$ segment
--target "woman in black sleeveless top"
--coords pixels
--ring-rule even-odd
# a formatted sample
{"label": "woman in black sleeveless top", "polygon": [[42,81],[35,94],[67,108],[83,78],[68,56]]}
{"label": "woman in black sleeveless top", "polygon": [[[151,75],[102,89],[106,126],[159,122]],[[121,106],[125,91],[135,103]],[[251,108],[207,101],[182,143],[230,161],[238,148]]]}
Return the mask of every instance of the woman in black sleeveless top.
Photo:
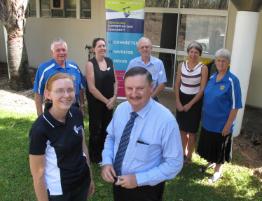
{"label": "woman in black sleeveless top", "polygon": [[112,119],[113,109],[116,102],[117,92],[117,81],[114,69],[112,59],[105,57],[106,53],[106,44],[104,38],[97,38],[93,40],[92,47],[95,55],[86,65],[86,76],[88,85],[87,94],[88,103],[89,121],[89,131],[90,135],[89,140],[89,146],[90,158],[92,162],[97,163],[101,161],[102,157],[101,155],[106,135],[106,130],[107,126]]}

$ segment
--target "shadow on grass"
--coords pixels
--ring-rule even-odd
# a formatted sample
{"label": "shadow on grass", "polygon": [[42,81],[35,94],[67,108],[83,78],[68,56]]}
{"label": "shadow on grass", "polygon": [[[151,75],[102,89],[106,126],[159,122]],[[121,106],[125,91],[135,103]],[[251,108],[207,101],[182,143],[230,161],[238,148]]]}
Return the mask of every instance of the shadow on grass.
{"label": "shadow on grass", "polygon": [[244,175],[239,172],[240,179],[236,178],[238,173],[232,174],[226,170],[223,176],[220,180],[213,184],[208,184],[208,178],[214,174],[212,170],[202,173],[198,171],[201,166],[193,162],[192,164],[185,166],[179,175],[174,180],[167,182],[165,192],[165,201],[246,201],[250,200],[258,201],[262,201],[261,183],[255,176],[244,174]]}

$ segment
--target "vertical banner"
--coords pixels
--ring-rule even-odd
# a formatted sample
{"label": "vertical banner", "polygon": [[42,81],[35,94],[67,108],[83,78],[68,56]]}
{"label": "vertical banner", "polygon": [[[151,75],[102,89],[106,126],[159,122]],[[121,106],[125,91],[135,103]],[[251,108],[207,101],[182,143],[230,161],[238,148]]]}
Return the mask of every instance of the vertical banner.
{"label": "vertical banner", "polygon": [[123,77],[126,69],[128,65],[129,61],[135,57],[139,56],[136,45],[137,41],[143,36],[144,28],[144,14],[145,0],[106,0],[106,23],[107,41],[108,45],[107,50],[107,54],[113,61],[117,76],[118,82],[118,96],[123,97],[125,96],[124,89],[124,84]]}

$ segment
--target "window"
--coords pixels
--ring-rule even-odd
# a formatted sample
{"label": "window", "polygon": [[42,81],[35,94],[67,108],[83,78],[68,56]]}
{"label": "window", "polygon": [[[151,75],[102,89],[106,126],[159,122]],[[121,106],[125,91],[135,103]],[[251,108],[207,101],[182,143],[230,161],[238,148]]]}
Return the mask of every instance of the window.
{"label": "window", "polygon": [[157,7],[172,8],[177,8],[178,6],[178,1],[180,0],[157,0],[159,1],[153,0],[146,0],[145,4],[147,8],[148,7]]}
{"label": "window", "polygon": [[[78,0],[40,0],[40,13],[41,17],[47,17],[66,18],[76,18],[77,16],[76,17],[77,9],[76,11],[77,5]],[[87,19],[91,18],[91,0],[80,0],[80,18]],[[34,1],[35,4],[35,0],[31,0],[29,1]]]}
{"label": "window", "polygon": [[[149,38],[151,39],[154,49],[153,55],[157,57],[163,61],[165,68],[167,78],[167,82],[166,85],[170,87],[172,87],[173,75],[175,58],[176,40],[177,26],[178,14],[176,13],[146,13],[145,16],[145,21],[144,28],[145,32],[144,35]],[[157,51],[156,48],[158,48],[159,49]]]}
{"label": "window", "polygon": [[40,0],[40,9],[41,17],[50,17],[51,15],[50,4],[50,0]]}
{"label": "window", "polygon": [[91,17],[91,0],[80,0],[80,18],[83,19],[90,19]]}
{"label": "window", "polygon": [[[152,40],[153,50],[152,54],[162,60],[166,69],[167,80],[166,87],[174,87],[175,74],[178,64],[179,63],[187,58],[187,52],[186,50],[189,43],[194,40],[199,42],[203,47],[203,54],[200,60],[211,69],[213,57],[216,50],[224,47],[227,19],[227,14],[228,0],[162,0],[158,1],[152,0],[146,0],[146,7],[144,30],[144,35]],[[177,8],[175,9],[169,9],[171,8]],[[205,9],[203,11],[199,9]],[[214,13],[214,9],[217,11]]]}
{"label": "window", "polygon": [[36,4],[35,0],[29,0],[28,5],[27,11],[26,15],[30,17],[36,17]]}
{"label": "window", "polygon": [[186,51],[187,45],[192,41],[197,41],[202,45],[203,49],[203,53],[214,55],[215,51],[223,47],[226,28],[226,17],[220,16],[213,16],[189,15],[181,15],[179,30],[178,39],[178,50],[182,51]]}
{"label": "window", "polygon": [[151,39],[153,45],[162,48],[175,49],[176,41],[176,34],[177,26],[176,26],[178,14],[174,13],[145,13],[144,35],[149,38]]}
{"label": "window", "polygon": [[63,9],[64,5],[63,4],[63,0],[51,0],[51,9]]}
{"label": "window", "polygon": [[228,7],[228,0],[181,0],[181,8],[190,8],[207,9],[215,9],[226,10]]}
{"label": "window", "polygon": [[65,17],[74,18],[76,18],[76,0],[64,0],[65,6],[65,12],[64,10],[65,14]]}

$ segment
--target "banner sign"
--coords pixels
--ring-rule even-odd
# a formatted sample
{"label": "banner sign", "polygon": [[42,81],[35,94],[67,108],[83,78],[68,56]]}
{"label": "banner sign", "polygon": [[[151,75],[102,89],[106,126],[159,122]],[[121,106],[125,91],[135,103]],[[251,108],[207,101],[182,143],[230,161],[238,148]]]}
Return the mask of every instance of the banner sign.
{"label": "banner sign", "polygon": [[125,96],[124,91],[124,86],[123,77],[126,69],[128,65],[129,61],[135,57],[139,56],[136,45],[137,41],[143,36],[144,28],[144,12],[145,0],[106,0],[106,21],[107,43],[107,56],[110,57],[113,61],[117,76],[118,82],[118,96],[123,97]]}

